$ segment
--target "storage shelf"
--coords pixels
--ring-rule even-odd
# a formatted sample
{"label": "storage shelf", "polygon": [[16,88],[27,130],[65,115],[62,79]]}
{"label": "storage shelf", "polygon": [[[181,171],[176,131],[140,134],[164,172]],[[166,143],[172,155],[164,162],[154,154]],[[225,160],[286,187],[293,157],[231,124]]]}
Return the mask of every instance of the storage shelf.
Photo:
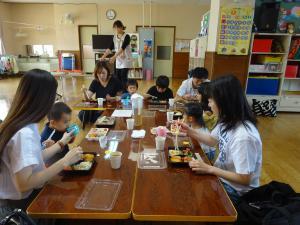
{"label": "storage shelf", "polygon": [[275,55],[284,55],[289,54],[287,52],[283,53],[277,52],[253,52],[250,54],[256,54],[256,55],[260,54]]}
{"label": "storage shelf", "polygon": [[300,59],[288,59],[289,62],[300,62]]}
{"label": "storage shelf", "polygon": [[291,96],[300,97],[300,90],[298,91],[291,91],[283,90],[282,93],[283,96],[290,96],[293,97]]}
{"label": "storage shelf", "polygon": [[297,78],[290,78],[284,77],[285,80],[300,80],[300,78],[296,77]]}
{"label": "storage shelf", "polygon": [[[291,36],[291,34],[285,33],[260,33],[258,32],[253,34],[255,35],[270,36]],[[292,35],[295,36],[295,35],[296,34]]]}
{"label": "storage shelf", "polygon": [[270,74],[274,73],[272,74],[282,74],[282,70],[281,72],[266,72],[258,71],[260,72],[256,71],[251,72],[253,71],[249,71],[249,73],[259,73]]}

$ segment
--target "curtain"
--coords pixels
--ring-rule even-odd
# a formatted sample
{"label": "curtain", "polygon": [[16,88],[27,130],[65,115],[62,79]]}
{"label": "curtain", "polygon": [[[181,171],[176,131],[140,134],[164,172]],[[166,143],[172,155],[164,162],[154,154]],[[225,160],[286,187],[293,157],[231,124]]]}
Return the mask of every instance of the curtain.
{"label": "curtain", "polygon": [[4,43],[3,34],[3,25],[1,21],[0,23],[0,55],[4,55],[5,53]]}

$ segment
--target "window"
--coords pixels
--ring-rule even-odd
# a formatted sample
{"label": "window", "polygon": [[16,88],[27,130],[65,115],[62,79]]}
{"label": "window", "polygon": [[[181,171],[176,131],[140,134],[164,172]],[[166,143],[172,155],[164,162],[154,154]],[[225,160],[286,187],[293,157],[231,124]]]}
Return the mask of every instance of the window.
{"label": "window", "polygon": [[4,51],[4,48],[1,37],[0,38],[0,55],[3,55],[4,54],[3,49]]}
{"label": "window", "polygon": [[53,45],[32,45],[27,47],[28,49],[28,51],[29,55],[40,56],[47,56],[52,57],[54,56]]}

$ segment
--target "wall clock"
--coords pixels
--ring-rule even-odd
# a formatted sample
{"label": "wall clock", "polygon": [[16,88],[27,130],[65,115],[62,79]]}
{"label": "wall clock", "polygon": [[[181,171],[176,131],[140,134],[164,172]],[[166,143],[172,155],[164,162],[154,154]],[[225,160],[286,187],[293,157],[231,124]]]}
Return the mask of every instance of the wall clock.
{"label": "wall clock", "polygon": [[116,11],[112,9],[108,9],[106,12],[106,18],[110,20],[111,20],[115,19],[116,15]]}

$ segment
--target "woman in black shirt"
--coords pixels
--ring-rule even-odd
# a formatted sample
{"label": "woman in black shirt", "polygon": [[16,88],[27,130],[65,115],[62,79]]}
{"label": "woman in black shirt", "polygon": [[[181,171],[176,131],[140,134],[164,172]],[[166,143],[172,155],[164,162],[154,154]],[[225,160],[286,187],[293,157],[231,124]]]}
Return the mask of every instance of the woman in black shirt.
{"label": "woman in black shirt", "polygon": [[[118,80],[114,78],[110,75],[110,71],[106,64],[103,62],[98,62],[96,65],[94,72],[94,76],[95,78],[90,85],[89,89],[83,88],[82,89],[85,99],[85,100],[89,100],[95,95],[96,99],[99,98],[103,98],[107,100],[105,101],[115,101],[115,97],[121,95],[122,93],[122,86],[119,80]],[[89,122],[90,122],[94,123],[101,114],[99,111],[88,111],[91,114],[85,117],[90,118]],[[80,111],[79,115],[79,119],[83,122],[84,112],[85,111]],[[85,121],[86,123],[86,118]]]}

